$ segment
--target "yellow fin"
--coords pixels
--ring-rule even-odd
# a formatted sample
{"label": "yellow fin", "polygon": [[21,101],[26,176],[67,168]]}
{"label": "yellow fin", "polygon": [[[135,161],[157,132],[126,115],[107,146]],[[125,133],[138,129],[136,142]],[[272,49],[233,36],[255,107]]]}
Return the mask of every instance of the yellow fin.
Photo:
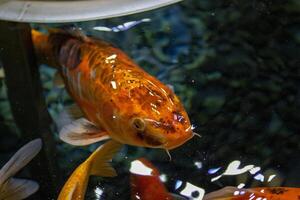
{"label": "yellow fin", "polygon": [[96,175],[106,177],[111,177],[116,175],[115,171],[108,163],[112,158],[118,151],[123,145],[113,140],[110,140],[96,149],[83,163],[76,168],[63,187],[59,195],[58,200],[71,200],[76,199],[81,200],[84,198],[87,185],[90,175]]}
{"label": "yellow fin", "polygon": [[117,175],[115,171],[108,162],[110,162],[115,154],[121,149],[122,145],[122,144],[116,141],[112,140],[110,140],[98,148],[92,155],[89,159],[91,163],[91,169],[90,174],[93,175],[107,177],[112,177]]}
{"label": "yellow fin", "polygon": [[64,81],[59,71],[56,71],[55,76],[54,74],[53,82],[54,86],[55,86],[59,88],[63,88],[65,86]]}
{"label": "yellow fin", "polygon": [[69,192],[65,198],[64,200],[73,200],[74,199],[73,195],[74,197],[74,192],[75,192],[77,185],[77,183],[75,183],[72,188],[71,188]]}

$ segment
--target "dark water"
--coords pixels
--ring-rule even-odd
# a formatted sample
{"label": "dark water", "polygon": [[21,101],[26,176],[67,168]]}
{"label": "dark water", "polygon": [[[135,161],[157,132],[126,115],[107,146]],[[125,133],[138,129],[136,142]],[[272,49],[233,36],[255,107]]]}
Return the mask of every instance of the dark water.
{"label": "dark water", "polygon": [[[300,27],[300,5],[297,0],[279,1],[246,1],[188,0],[182,3],[157,10],[131,16],[76,24],[89,34],[111,42],[123,50],[148,72],[167,84],[171,84],[184,104],[195,129],[202,137],[195,137],[180,147],[171,151],[172,161],[168,160],[167,154],[161,150],[125,146],[112,162],[119,175],[114,178],[90,178],[86,199],[130,199],[129,169],[131,161],[144,156],[153,163],[160,171],[170,192],[179,194],[189,183],[210,192],[226,186],[237,186],[243,183],[245,188],[261,186],[279,186],[300,187],[300,113]],[[1,79],[0,113],[1,163],[5,163],[11,153],[16,151],[22,142],[22,136],[14,124],[5,93],[5,88]],[[44,92],[50,114],[55,119],[65,106],[73,102],[63,89],[54,88],[52,82],[55,70],[43,65],[40,69]],[[99,144],[92,145],[86,148],[75,148],[61,142],[56,138],[57,157],[59,166],[65,180],[75,167],[87,157]],[[150,18],[151,22],[144,23],[124,32],[112,33],[99,32],[92,29],[96,26],[105,26],[112,27],[128,21],[144,19]],[[223,176],[217,180],[213,179],[226,171],[231,162],[240,162],[239,168],[254,166],[242,174]]]}

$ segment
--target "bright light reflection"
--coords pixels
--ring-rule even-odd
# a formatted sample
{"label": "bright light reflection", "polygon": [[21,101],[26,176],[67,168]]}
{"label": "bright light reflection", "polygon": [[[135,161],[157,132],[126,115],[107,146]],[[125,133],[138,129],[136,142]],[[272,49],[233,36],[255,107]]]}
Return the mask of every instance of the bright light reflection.
{"label": "bright light reflection", "polygon": [[151,176],[153,170],[145,165],[140,161],[138,160],[136,160],[131,162],[130,170],[129,171],[134,174],[147,176]]}
{"label": "bright light reflection", "polygon": [[161,174],[159,177],[162,182],[167,182],[167,178],[166,174]]}
{"label": "bright light reflection", "polygon": [[244,173],[248,171],[254,167],[254,165],[248,165],[240,169],[239,168],[239,167],[241,163],[239,160],[234,160],[236,161],[233,161],[229,164],[227,168],[223,174],[224,175],[238,175]]}
{"label": "bright light reflection", "polygon": [[117,55],[116,54],[113,54],[105,59],[109,60],[116,59]]}
{"label": "bright light reflection", "polygon": [[103,191],[100,187],[96,187],[94,191],[95,193],[95,198],[96,200],[100,200],[103,193]]}
{"label": "bright light reflection", "polygon": [[222,168],[220,167],[216,168],[213,168],[208,170],[208,174],[213,174],[217,172]]}
{"label": "bright light reflection", "polygon": [[[235,190],[233,194],[235,195],[233,196],[243,195],[247,192],[244,190],[237,190],[236,191]],[[241,189],[241,188],[240,187],[240,189]]]}
{"label": "bright light reflection", "polygon": [[237,187],[239,189],[243,188],[245,185],[244,183],[240,183]]}
{"label": "bright light reflection", "polygon": [[112,32],[116,32],[125,31],[141,23],[145,22],[149,22],[152,20],[148,18],[145,18],[140,20],[134,21],[125,22],[124,24],[118,25],[114,27],[110,27],[100,26],[93,27],[94,30],[101,31]]}
{"label": "bright light reflection", "polygon": [[271,174],[268,178],[268,182],[271,182],[273,178],[274,179],[276,176],[274,173],[272,176]]}
{"label": "bright light reflection", "polygon": [[237,175],[242,174],[254,168],[256,166],[252,165],[246,165],[245,167],[241,168],[239,168],[241,163],[239,160],[234,160],[236,161],[232,161],[228,166],[224,173],[218,176],[211,179],[211,182],[213,182],[221,178],[222,176],[227,175]]}
{"label": "bright light reflection", "polygon": [[191,130],[192,130],[196,129],[196,125],[192,124],[191,126]]}
{"label": "bright light reflection", "polygon": [[201,161],[196,161],[195,163],[194,161],[194,165],[199,169],[201,169],[203,165]]}
{"label": "bright light reflection", "polygon": [[117,89],[117,85],[115,81],[111,81],[111,85],[113,89]]}
{"label": "bright light reflection", "polygon": [[259,167],[255,167],[251,169],[248,171],[252,174],[255,174],[262,169]]}
{"label": "bright light reflection", "polygon": [[262,174],[258,174],[255,176],[254,177],[255,180],[260,180],[258,181],[264,182],[264,176]]}
{"label": "bright light reflection", "polygon": [[176,190],[181,186],[183,182],[181,180],[177,180],[175,184],[175,190]]}
{"label": "bright light reflection", "polygon": [[254,193],[253,192],[250,196],[249,200],[253,200],[255,197]]}
{"label": "bright light reflection", "polygon": [[[185,188],[179,193],[182,195],[187,197],[191,200],[202,200],[204,196],[205,192],[206,191],[202,188],[196,186],[188,182],[187,181]],[[198,193],[198,196],[196,197],[193,196],[195,195],[193,194]]]}

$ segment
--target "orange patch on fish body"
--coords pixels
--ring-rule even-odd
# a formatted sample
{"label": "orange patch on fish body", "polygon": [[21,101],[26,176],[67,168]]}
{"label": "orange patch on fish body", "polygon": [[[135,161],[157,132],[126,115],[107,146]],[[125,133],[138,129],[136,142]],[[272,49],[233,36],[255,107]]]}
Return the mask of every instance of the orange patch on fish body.
{"label": "orange patch on fish body", "polygon": [[262,187],[254,188],[240,189],[232,187],[226,187],[229,189],[223,188],[223,189],[210,193],[204,197],[204,200],[247,200],[258,199],[265,200],[263,199],[270,200],[296,200],[300,199],[300,188],[282,187]]}
{"label": "orange patch on fish body", "polygon": [[[133,145],[157,148],[172,149],[179,146],[188,140],[193,136],[192,128],[187,114],[180,101],[174,93],[168,87],[152,76],[147,73],[131,60],[125,53],[109,44],[100,40],[89,39],[88,42],[64,33],[53,33],[48,36],[44,35],[49,39],[35,39],[37,34],[33,30],[33,40],[36,47],[37,51],[51,51],[42,54],[54,59],[60,67],[63,78],[69,92],[84,113],[87,119],[97,126],[104,128],[108,133],[110,137],[120,142]],[[47,41],[50,48],[44,46],[39,49],[39,41]]]}
{"label": "orange patch on fish body", "polygon": [[245,200],[252,196],[254,196],[256,197],[252,199],[256,199],[261,198],[261,199],[265,198],[269,200],[285,200],[289,199],[291,200],[293,199],[298,200],[300,197],[300,188],[279,187],[269,187],[271,188],[266,187],[262,187],[260,188],[251,188],[247,189],[247,192],[243,195],[232,198],[234,200]]}

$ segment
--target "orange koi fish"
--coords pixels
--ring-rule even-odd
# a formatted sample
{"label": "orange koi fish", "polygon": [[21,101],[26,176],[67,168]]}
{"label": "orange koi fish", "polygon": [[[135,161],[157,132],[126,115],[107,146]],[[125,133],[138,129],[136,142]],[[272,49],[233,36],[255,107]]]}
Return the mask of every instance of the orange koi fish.
{"label": "orange koi fish", "polygon": [[41,149],[42,145],[41,139],[35,139],[25,145],[13,155],[13,156],[0,170],[0,200],[19,200],[24,199],[36,192],[39,188],[39,184],[34,181],[25,179],[13,178],[13,176],[33,159],[38,153]]}
{"label": "orange koi fish", "polygon": [[78,167],[75,170],[71,175],[63,187],[59,195],[58,200],[82,200],[84,199],[87,186],[90,175],[95,175],[105,177],[111,177],[116,176],[116,172],[107,162],[111,160],[114,155],[119,151],[122,145],[114,140],[110,140],[101,146],[89,156],[89,158],[85,161]]}
{"label": "orange koi fish", "polygon": [[131,199],[134,200],[174,200],[172,196],[169,193],[164,185],[160,180],[159,176],[159,172],[150,162],[143,158],[138,159],[132,162],[130,171],[131,171],[130,179],[131,189]]}
{"label": "orange koi fish", "polygon": [[226,187],[222,189],[211,193],[210,193],[206,195],[205,196],[203,200],[298,200],[300,196],[300,188],[280,187],[263,187],[244,189],[240,189],[233,187]]}
{"label": "orange koi fish", "polygon": [[53,31],[48,35],[32,30],[32,36],[37,54],[44,59],[44,62],[57,66],[69,93],[74,99],[83,113],[84,117],[76,120],[62,128],[60,135],[61,139],[73,145],[85,145],[102,140],[110,138],[122,143],[131,145],[158,148],[162,148],[168,150],[180,146],[195,135],[192,130],[189,118],[183,106],[178,98],[171,89],[149,74],[142,69],[123,52],[119,49],[103,41],[87,37],[77,37],[62,31]]}

